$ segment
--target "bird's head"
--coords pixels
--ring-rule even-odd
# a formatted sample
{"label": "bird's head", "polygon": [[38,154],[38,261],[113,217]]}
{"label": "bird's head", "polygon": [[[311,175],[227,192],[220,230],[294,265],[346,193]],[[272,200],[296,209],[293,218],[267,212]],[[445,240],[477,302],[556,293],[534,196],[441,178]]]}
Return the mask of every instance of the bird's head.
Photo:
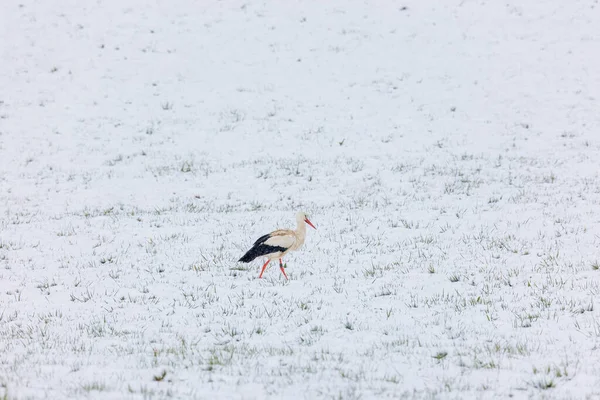
{"label": "bird's head", "polygon": [[314,229],[316,229],[316,228],[311,222],[305,212],[298,212],[296,217],[298,221],[302,221],[306,223]]}

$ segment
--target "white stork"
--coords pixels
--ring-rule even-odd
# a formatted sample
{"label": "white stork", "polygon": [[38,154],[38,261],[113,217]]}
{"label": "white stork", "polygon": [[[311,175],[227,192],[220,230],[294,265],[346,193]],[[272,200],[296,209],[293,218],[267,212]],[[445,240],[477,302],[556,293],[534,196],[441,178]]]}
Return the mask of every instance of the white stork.
{"label": "white stork", "polygon": [[263,266],[259,276],[261,278],[267,266],[271,260],[279,258],[280,265],[280,269],[286,279],[288,279],[283,266],[282,257],[291,251],[299,249],[304,244],[306,233],[306,228],[305,223],[316,229],[303,211],[296,214],[297,226],[297,230],[277,230],[260,237],[239,261],[249,263],[258,257],[263,256],[268,259]]}

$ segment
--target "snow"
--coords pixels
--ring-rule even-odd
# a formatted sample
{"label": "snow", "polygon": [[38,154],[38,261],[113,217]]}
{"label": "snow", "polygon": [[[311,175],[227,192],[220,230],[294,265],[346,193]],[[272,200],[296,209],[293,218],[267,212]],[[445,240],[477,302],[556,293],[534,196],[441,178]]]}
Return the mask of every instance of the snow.
{"label": "snow", "polygon": [[[102,2],[7,0],[0,2],[0,354],[0,398],[236,398],[378,398],[595,398],[600,396],[600,254],[599,180],[600,12],[597,1],[528,1],[517,3],[479,1],[329,2],[106,1]],[[260,259],[249,265],[236,262],[256,238],[276,228],[294,227],[294,214],[305,210],[318,230],[308,229],[305,247],[287,257],[287,282],[273,264],[259,281]]]}

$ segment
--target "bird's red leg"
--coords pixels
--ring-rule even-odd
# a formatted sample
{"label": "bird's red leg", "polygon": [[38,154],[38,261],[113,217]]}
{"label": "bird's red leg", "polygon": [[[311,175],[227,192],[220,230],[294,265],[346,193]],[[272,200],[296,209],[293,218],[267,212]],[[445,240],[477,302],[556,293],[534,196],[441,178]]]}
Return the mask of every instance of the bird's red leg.
{"label": "bird's red leg", "polygon": [[264,264],[260,273],[259,278],[262,278],[262,276],[267,266],[271,260],[269,259],[268,259],[265,264]]}
{"label": "bird's red leg", "polygon": [[287,276],[283,266],[282,260],[281,258],[279,259],[280,263],[280,269],[284,276],[285,276],[286,280],[289,280]]}

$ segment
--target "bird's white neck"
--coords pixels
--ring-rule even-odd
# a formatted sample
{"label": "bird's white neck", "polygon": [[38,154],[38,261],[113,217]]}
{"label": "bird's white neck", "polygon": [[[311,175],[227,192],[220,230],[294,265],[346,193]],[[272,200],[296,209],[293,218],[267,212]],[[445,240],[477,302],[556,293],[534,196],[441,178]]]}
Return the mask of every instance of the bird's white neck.
{"label": "bird's white neck", "polygon": [[303,243],[306,235],[306,224],[303,218],[298,218],[297,220],[297,224],[296,235],[301,243]]}

